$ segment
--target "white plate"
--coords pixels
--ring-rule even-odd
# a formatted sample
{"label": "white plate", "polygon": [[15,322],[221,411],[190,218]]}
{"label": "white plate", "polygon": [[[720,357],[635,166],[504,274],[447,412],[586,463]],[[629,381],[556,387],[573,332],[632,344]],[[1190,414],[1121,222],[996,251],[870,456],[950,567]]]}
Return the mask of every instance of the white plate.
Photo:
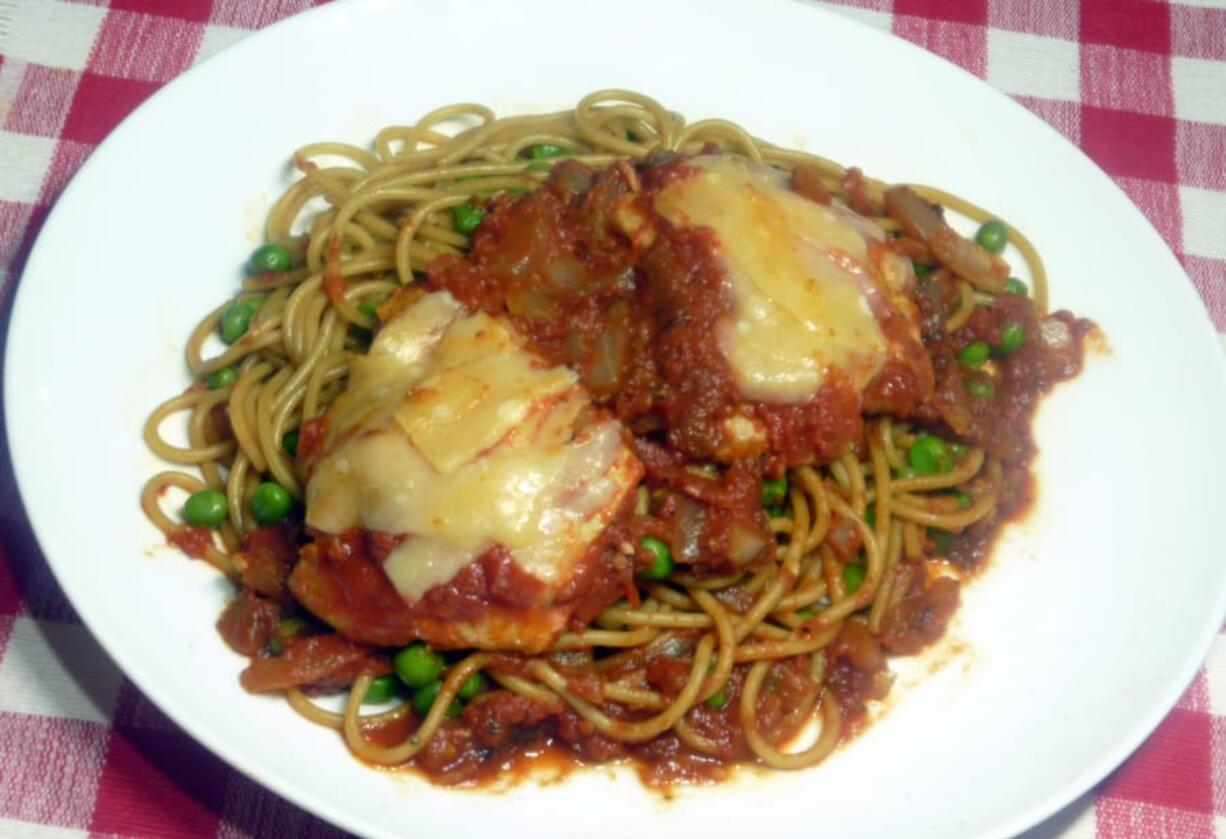
{"label": "white plate", "polygon": [[[826,835],[1004,835],[1034,824],[1102,778],[1150,732],[1187,684],[1226,612],[1226,586],[1217,531],[1226,454],[1226,391],[1221,352],[1192,287],[1154,231],[1110,180],[1045,124],[968,75],[914,47],[800,3],[697,0],[584,5],[573,0],[439,0],[409,4],[374,0],[326,7],[256,34],[168,86],[122,124],[85,165],[47,223],[22,280],[9,338],[6,398],[14,464],[34,529],[62,585],[87,624],[136,683],[177,722],[236,767],[331,821],[363,834],[477,836],[494,829],[558,827],[564,835],[623,837],[632,824],[669,836],[746,835],[810,827]],[[505,113],[569,106],[589,90],[608,86],[642,89],[690,117],[726,116],[777,142],[802,145],[887,179],[932,182],[996,209],[1038,242],[1051,272],[1054,303],[1098,320],[1112,345],[1045,405],[1039,418],[1041,501],[1028,523],[1013,530],[986,575],[968,590],[936,675],[903,683],[882,720],[820,767],[798,774],[751,775],[723,787],[686,790],[672,803],[643,790],[629,773],[586,772],[550,788],[527,785],[502,794],[451,792],[359,764],[334,734],[306,723],[279,700],[246,696],[235,679],[243,661],[225,648],[212,628],[227,589],[209,570],[164,548],[137,508],[138,487],[160,464],[145,450],[139,431],[149,409],[186,384],[182,344],[200,314],[233,291],[263,211],[284,183],[288,153],[303,142],[327,138],[366,142],[380,125],[409,120],[442,103],[477,99]]]}

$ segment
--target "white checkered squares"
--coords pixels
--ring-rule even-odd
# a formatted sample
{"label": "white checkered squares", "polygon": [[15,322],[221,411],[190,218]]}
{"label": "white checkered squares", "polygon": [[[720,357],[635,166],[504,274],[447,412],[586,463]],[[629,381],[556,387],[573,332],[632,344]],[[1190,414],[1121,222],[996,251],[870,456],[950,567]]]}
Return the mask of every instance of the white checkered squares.
{"label": "white checkered squares", "polygon": [[[1216,715],[1226,715],[1226,635],[1220,634],[1214,640],[1204,666],[1210,712]],[[1222,335],[1224,350],[1226,350],[1226,335]]]}
{"label": "white checkered squares", "polygon": [[0,818],[0,835],[8,839],[88,839],[89,831],[85,829],[76,829],[36,823],[11,819]]}
{"label": "white checkered squares", "polygon": [[6,714],[0,729],[0,817],[19,823],[24,822],[68,828],[85,829],[90,825],[106,760],[109,732],[107,726],[95,723],[20,714]]}
{"label": "white checkered squares", "polygon": [[[1180,199],[1183,221],[1183,251],[1188,254],[1222,260],[1226,260],[1226,226],[1223,222],[1226,217],[1226,192],[1189,187],[1180,187]],[[1226,714],[1226,704],[1221,711]]]}
{"label": "white checkered squares", "polygon": [[[25,73],[26,62],[5,60],[0,66],[0,125],[7,118],[11,108],[18,95]],[[0,33],[3,33],[3,4],[4,0],[0,0]]]}
{"label": "white checkered squares", "polygon": [[108,724],[113,715],[122,681],[120,671],[85,628],[79,625],[17,617],[0,661],[0,711]]}
{"label": "white checkered squares", "polygon": [[1021,95],[1068,101],[1078,101],[1080,91],[1079,45],[1071,41],[991,28],[988,32],[988,52],[987,81],[998,89],[1010,94]]}
{"label": "white checkered squares", "polygon": [[1181,119],[1222,124],[1226,124],[1226,63],[1214,61],[1176,56],[1171,59],[1171,64],[1176,116]]}
{"label": "white checkered squares", "polygon": [[31,204],[39,199],[42,183],[51,163],[57,143],[51,138],[0,131],[0,158],[4,163],[0,168],[0,200]]}
{"label": "white checkered squares", "polygon": [[[1226,9],[1226,0],[1172,0],[1178,5],[1191,6],[1196,7],[1218,9]],[[1220,833],[1219,835],[1226,836],[1226,833]]]}
{"label": "white checkered squares", "polygon": [[246,30],[224,26],[208,25],[205,30],[195,58],[195,64],[238,41],[250,33]]}
{"label": "white checkered squares", "polygon": [[51,0],[17,0],[6,26],[0,26],[0,54],[13,59],[73,70],[84,70],[107,9],[103,8]]}

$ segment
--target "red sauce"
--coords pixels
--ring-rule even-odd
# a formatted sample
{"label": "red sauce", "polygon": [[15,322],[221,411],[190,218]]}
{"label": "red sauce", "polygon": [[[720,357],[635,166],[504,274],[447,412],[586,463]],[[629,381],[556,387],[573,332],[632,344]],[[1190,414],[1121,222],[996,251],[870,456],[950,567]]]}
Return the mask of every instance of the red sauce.
{"label": "red sauce", "polygon": [[[513,782],[524,777],[558,776],[581,766],[627,760],[636,767],[644,783],[663,790],[680,783],[709,783],[726,778],[733,762],[744,762],[753,756],[744,739],[738,716],[743,671],[736,670],[726,690],[727,702],[719,709],[702,703],[687,717],[696,732],[721,746],[720,756],[694,754],[672,733],[644,743],[620,743],[601,734],[567,707],[541,703],[503,690],[484,693],[465,706],[460,718],[445,721],[437,743],[431,742],[411,764],[438,783],[470,787]],[[794,737],[806,723],[818,689],[808,677],[809,659],[799,657],[781,661],[769,678],[768,690],[761,692],[757,708],[758,727],[772,740]],[[368,735],[372,742],[386,746],[398,744],[415,731],[418,723],[411,715]],[[505,661],[490,668],[515,670],[514,664]],[[652,669],[659,672],[670,666],[653,660]],[[572,680],[581,680],[584,668],[573,670]]]}
{"label": "red sauce", "polygon": [[[770,404],[741,396],[715,335],[730,316],[731,290],[713,230],[672,226],[654,211],[654,194],[695,171],[681,159],[641,167],[630,177],[625,166],[595,172],[572,160],[557,168],[548,187],[518,199],[496,198],[464,259],[444,256],[429,265],[427,281],[432,288],[448,290],[466,305],[507,317],[547,361],[576,368],[596,400],[630,428],[647,467],[649,487],[672,498],[636,528],[681,545],[680,559],[713,574],[763,558],[751,546],[767,547],[771,540],[759,501],[761,473],[779,474],[788,466],[831,459],[860,437],[865,409],[907,413],[931,389],[933,372],[903,318],[874,291],[884,333],[902,349],[863,393],[835,374],[809,401],[799,404]],[[684,467],[711,462],[732,465],[721,482],[696,480]],[[747,418],[762,431],[752,439],[731,438],[726,423],[733,417]],[[865,270],[877,272],[872,258]]]}
{"label": "red sauce", "polygon": [[287,584],[290,571],[298,559],[298,552],[301,541],[300,527],[292,523],[259,527],[247,536],[242,551],[235,556],[234,561],[245,587],[265,596],[284,603],[292,602]]}
{"label": "red sauce", "polygon": [[555,593],[519,567],[502,546],[494,546],[464,568],[449,582],[431,589],[415,602],[409,603],[394,589],[381,564],[396,543],[385,535],[354,529],[338,536],[322,535],[303,549],[288,583],[297,601],[352,639],[375,645],[398,646],[422,638],[443,649],[472,647],[474,627],[505,627],[515,634],[502,639],[507,647],[532,652],[545,648],[567,626],[582,626],[621,595],[632,576],[632,564],[615,548],[619,531],[612,526],[575,566],[570,579]]}
{"label": "red sauce", "polygon": [[360,674],[367,673],[378,676],[391,672],[390,658],[383,652],[367,645],[354,642],[339,635],[331,633],[294,637],[284,641],[282,650],[267,657],[256,657],[240,676],[242,687],[253,692],[282,691],[295,686],[309,686],[320,691],[335,690],[350,685]]}
{"label": "red sauce", "polygon": [[[569,172],[583,171],[584,192],[564,189],[556,176],[549,187],[522,198],[496,200],[465,259],[443,256],[428,266],[428,285],[448,290],[468,306],[508,317],[546,360],[576,368],[595,397],[637,434],[652,436],[690,461],[727,463],[740,457],[768,454],[773,469],[833,457],[859,436],[864,408],[907,413],[931,387],[931,372],[905,321],[875,293],[882,331],[905,347],[904,357],[887,366],[864,394],[836,377],[805,404],[781,405],[749,400],[738,392],[728,361],[714,337],[731,315],[731,284],[721,261],[716,234],[708,228],[674,227],[657,214],[652,204],[657,191],[695,172],[683,159],[639,170],[643,191],[635,193],[624,168],[613,167],[594,173],[572,160]],[[766,440],[731,440],[724,424],[736,415],[759,419],[766,432]]]}
{"label": "red sauce", "polygon": [[[995,516],[977,523],[956,536],[946,558],[964,575],[981,569],[1002,526],[1024,514],[1035,497],[1030,467],[1037,451],[1032,436],[1033,416],[1043,396],[1058,383],[1076,375],[1083,365],[1085,342],[1097,332],[1093,323],[1062,310],[1041,318],[1028,297],[1004,294],[990,306],[977,309],[964,327],[947,336],[943,328],[944,319],[954,308],[952,287],[938,282],[920,282],[916,295],[928,334],[924,340],[936,374],[935,394],[923,407],[920,415],[946,433],[982,447],[1002,459],[1003,479]],[[959,364],[956,356],[971,344],[981,340],[998,347],[1005,325],[1020,326],[1025,339],[1021,347],[1006,356],[994,358],[995,375],[990,377]],[[967,381],[991,381],[995,395],[987,399],[974,396],[967,388]]]}
{"label": "red sauce", "polygon": [[316,457],[321,453],[327,432],[327,425],[326,420],[323,416],[305,420],[299,427],[299,439],[296,451],[296,461],[309,475]]}
{"label": "red sauce", "polygon": [[846,171],[842,184],[848,195],[851,208],[862,215],[872,215],[875,209],[868,195],[862,171],[857,167],[851,167]]}
{"label": "red sauce", "polygon": [[817,203],[828,206],[832,203],[832,196],[821,179],[820,174],[817,170],[807,166],[801,165],[795,168],[792,174],[791,187],[795,192]]}
{"label": "red sauce", "polygon": [[903,587],[904,594],[892,608],[886,610],[882,623],[881,645],[890,652],[899,655],[909,655],[917,653],[943,635],[947,623],[958,604],[960,585],[955,579],[930,573],[929,562],[918,566],[903,565],[905,577],[895,584]]}
{"label": "red sauce", "polygon": [[186,525],[172,532],[168,537],[168,541],[188,556],[199,559],[204,559],[208,548],[214,544],[212,531],[208,527],[193,525]]}
{"label": "red sauce", "polygon": [[[890,691],[889,655],[912,655],[940,637],[959,600],[960,580],[981,567],[1004,521],[1022,514],[1033,497],[1031,421],[1042,394],[1080,370],[1084,341],[1094,325],[1063,312],[1041,318],[1029,299],[1005,294],[950,335],[943,326],[956,307],[957,290],[944,268],[919,281],[912,292],[924,343],[915,341],[906,318],[890,307],[874,309],[897,354],[862,391],[834,376],[809,402],[791,406],[744,399],[713,336],[730,308],[729,282],[715,254],[712,230],[673,228],[655,214],[650,196],[691,172],[685,161],[662,158],[634,169],[624,163],[596,173],[573,159],[558,163],[547,187],[521,198],[494,198],[466,259],[442,256],[428,267],[427,286],[448,290],[469,307],[507,317],[545,360],[577,370],[600,409],[610,411],[631,430],[651,497],[646,515],[631,516],[628,506],[588,551],[560,591],[548,590],[494,546],[452,579],[409,604],[394,588],[380,567],[401,537],[360,531],[318,536],[293,556],[299,537],[292,529],[262,529],[249,537],[239,563],[247,589],[224,613],[218,627],[232,647],[256,658],[242,676],[248,690],[340,688],[361,672],[388,673],[387,648],[423,638],[444,650],[473,647],[472,632],[502,622],[516,631],[488,646],[530,653],[547,649],[560,631],[581,629],[604,607],[623,596],[638,598],[633,573],[652,562],[640,541],[649,535],[669,542],[676,560],[698,574],[716,574],[767,562],[775,545],[761,506],[762,480],[796,464],[827,461],[862,438],[864,415],[898,415],[945,437],[980,446],[1003,463],[1003,483],[996,515],[955,536],[947,550],[930,541],[923,560],[906,560],[892,571],[896,595],[875,636],[861,614],[848,619],[827,649],[826,685],[843,713],[845,739],[863,727],[868,705]],[[716,756],[694,753],[672,732],[640,744],[612,741],[561,703],[542,703],[496,688],[472,698],[410,764],[440,784],[478,785],[613,760],[631,760],[646,783],[659,787],[722,779],[733,763],[751,760],[738,711],[747,668],[738,665],[726,687],[724,705],[699,704],[685,718],[694,732],[718,746]],[[601,680],[637,676],[668,700],[681,692],[689,676],[688,653],[697,633],[679,633],[674,647],[635,650],[601,673],[589,654],[554,656],[553,664],[577,695],[601,703]],[[774,664],[755,708],[759,729],[773,743],[787,742],[806,724],[817,696],[807,656]],[[1006,326],[1027,336],[1021,348],[974,370],[958,363],[957,355],[976,340],[999,346]],[[302,634],[281,638],[287,588],[295,600],[345,636],[313,624]],[[324,445],[325,423],[313,418],[300,426],[298,461],[308,471]],[[827,543],[846,562],[861,549],[859,531],[836,514]],[[918,259],[932,256],[915,240],[901,239],[870,248],[868,275],[888,248]],[[369,735],[389,747],[410,735],[418,722],[410,715]],[[731,416],[753,419],[764,432],[760,439],[730,441],[725,424]],[[797,169],[792,188],[824,204],[832,200],[819,179]],[[863,176],[852,168],[843,182],[855,209],[869,209]],[[729,609],[743,614],[755,599],[744,587],[731,587],[716,594]],[[505,651],[486,670],[524,675],[524,657]],[[186,551],[199,550],[199,528],[171,537]],[[411,288],[384,304],[391,313],[422,292]],[[967,382],[994,388],[991,398],[973,395]],[[643,716],[611,704],[605,712],[628,719]],[[695,474],[694,466],[720,463],[718,475]]]}
{"label": "red sauce", "polygon": [[339,306],[344,303],[347,290],[347,285],[339,269],[341,240],[338,235],[330,241],[327,247],[325,272],[321,282],[321,287],[330,301],[335,305]]}
{"label": "red sauce", "polygon": [[218,631],[231,648],[243,655],[254,656],[265,651],[277,626],[284,616],[284,611],[279,604],[261,596],[249,589],[244,589],[224,610],[217,624]]}

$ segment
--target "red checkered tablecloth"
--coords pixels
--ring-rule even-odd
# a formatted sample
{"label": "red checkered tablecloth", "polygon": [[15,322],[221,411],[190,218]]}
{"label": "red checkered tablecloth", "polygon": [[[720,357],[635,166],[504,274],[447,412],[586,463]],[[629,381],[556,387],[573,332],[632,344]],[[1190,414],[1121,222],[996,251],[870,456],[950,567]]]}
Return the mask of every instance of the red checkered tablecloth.
{"label": "red checkered tablecloth", "polygon": [[[1108,172],[1148,217],[1186,268],[1219,330],[1226,331],[1226,0],[1139,1],[1114,0],[848,0],[821,4],[908,39],[970,70],[1050,122]],[[79,621],[52,577],[24,518],[7,450],[0,451],[0,837],[331,836],[343,835],[224,765],[171,723],[128,682]],[[300,0],[0,0],[0,343],[31,243],[66,181],[119,121],[153,91],[194,63],[267,24],[316,4]],[[1157,732],[1111,777],[1034,832],[1043,837],[1226,837],[1226,639],[1219,636],[1205,666]]]}

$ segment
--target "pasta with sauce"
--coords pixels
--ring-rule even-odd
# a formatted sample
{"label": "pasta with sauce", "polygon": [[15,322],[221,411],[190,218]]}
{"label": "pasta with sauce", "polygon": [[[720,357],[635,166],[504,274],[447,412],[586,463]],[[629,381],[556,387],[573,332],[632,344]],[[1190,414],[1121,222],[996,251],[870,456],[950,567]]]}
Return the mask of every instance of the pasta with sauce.
{"label": "pasta with sauce", "polygon": [[[960,582],[980,565],[1001,525],[1028,504],[1032,413],[1041,394],[1078,371],[1089,322],[1046,310],[1046,275],[1027,239],[975,206],[931,187],[887,186],[822,158],[773,145],[722,119],[690,123],[639,93],[603,90],[560,113],[499,118],[482,105],[453,105],[378,133],[371,150],[333,142],[305,146],[293,155],[300,176],[274,206],[240,292],[206,316],[188,339],[187,361],[196,383],[152,412],[144,433],[154,452],[193,471],[166,471],[148,480],[141,505],[171,542],[235,580],[239,593],[218,622],[224,639],[251,660],[241,679],[249,691],[281,691],[304,717],[339,730],[354,753],[375,764],[415,766],[442,783],[474,783],[547,750],[579,763],[632,758],[652,783],[719,776],[739,761],[792,769],[815,764],[852,733],[890,686],[888,656],[913,654],[939,637],[958,602]],[[1009,241],[1030,265],[1033,297],[999,255]],[[172,445],[160,429],[170,416],[187,415],[188,446]],[[946,210],[982,223],[974,241],[952,229]],[[168,486],[189,493],[180,518],[162,507]],[[346,691],[344,711],[325,710],[314,696]],[[794,742],[815,718],[821,727],[811,744]]]}

